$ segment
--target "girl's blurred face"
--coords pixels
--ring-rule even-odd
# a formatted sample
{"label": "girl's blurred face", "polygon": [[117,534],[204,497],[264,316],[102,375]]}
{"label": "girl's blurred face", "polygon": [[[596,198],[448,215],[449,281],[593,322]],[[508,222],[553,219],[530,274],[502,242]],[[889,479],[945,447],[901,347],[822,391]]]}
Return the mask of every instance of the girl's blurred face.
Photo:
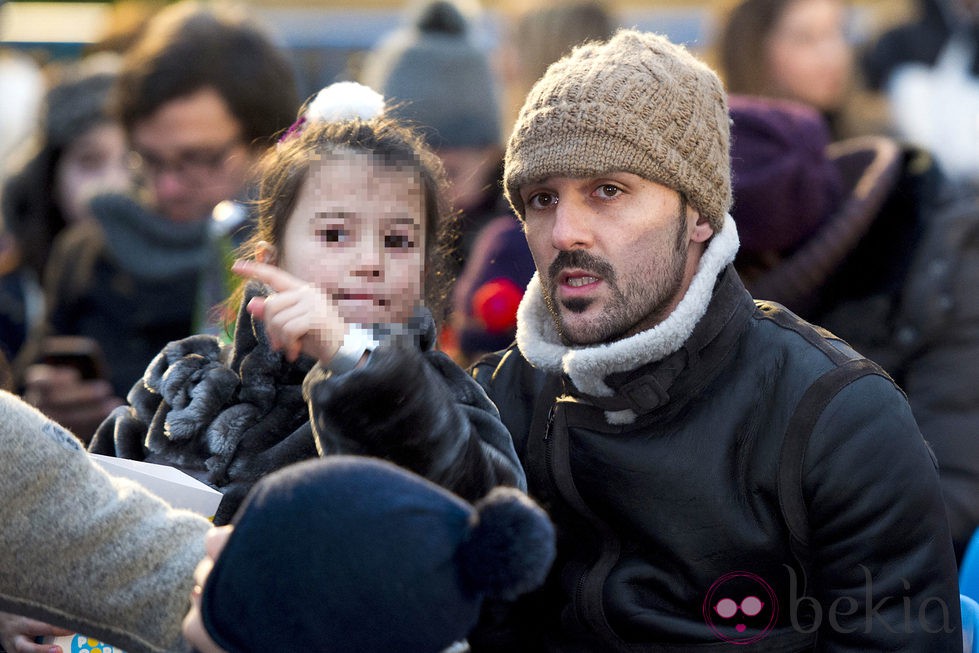
{"label": "girl's blurred face", "polygon": [[806,103],[824,111],[837,109],[843,102],[851,80],[853,61],[852,49],[846,39],[846,8],[841,0],[796,0],[786,6],[768,39],[768,68],[774,92],[780,96]]}
{"label": "girl's blurred face", "polygon": [[130,189],[131,175],[125,160],[128,152],[124,132],[119,125],[107,122],[94,126],[75,139],[66,147],[59,160],[55,172],[55,186],[56,200],[67,222],[75,222],[88,217],[88,202],[93,196],[102,192],[126,192]]}
{"label": "girl's blurred face", "polygon": [[325,157],[312,165],[284,231],[279,266],[295,276],[314,284],[331,298],[345,322],[360,324],[405,322],[422,301],[425,258],[425,201],[421,182],[414,170],[385,165],[368,154],[351,152]]}

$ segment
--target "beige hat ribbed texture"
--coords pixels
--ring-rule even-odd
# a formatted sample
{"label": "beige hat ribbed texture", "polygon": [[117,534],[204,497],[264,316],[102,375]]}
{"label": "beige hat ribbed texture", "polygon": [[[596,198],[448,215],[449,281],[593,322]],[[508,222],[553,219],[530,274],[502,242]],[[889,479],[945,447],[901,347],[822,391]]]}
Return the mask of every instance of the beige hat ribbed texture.
{"label": "beige hat ribbed texture", "polygon": [[631,172],[684,193],[695,208],[719,232],[732,202],[729,153],[729,120],[724,88],[714,71],[683,48],[658,35],[623,29],[605,44],[585,44],[549,67],[544,76],[533,86],[519,115],[506,149],[504,178],[505,192],[516,213],[523,218],[524,207],[518,191],[521,186],[554,176],[587,177],[618,171]]}

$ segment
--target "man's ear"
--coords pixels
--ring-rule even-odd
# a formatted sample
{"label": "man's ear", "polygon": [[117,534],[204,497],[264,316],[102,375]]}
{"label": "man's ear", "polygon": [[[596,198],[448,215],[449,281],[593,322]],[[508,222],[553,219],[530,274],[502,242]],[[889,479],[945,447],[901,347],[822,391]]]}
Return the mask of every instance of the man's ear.
{"label": "man's ear", "polygon": [[693,242],[703,243],[710,239],[714,234],[714,230],[708,219],[700,215],[698,210],[688,205],[687,210],[695,214],[696,220],[694,225],[690,233],[690,240]]}
{"label": "man's ear", "polygon": [[273,265],[277,263],[278,256],[277,249],[275,246],[263,240],[258,243],[256,251],[256,260],[259,262]]}

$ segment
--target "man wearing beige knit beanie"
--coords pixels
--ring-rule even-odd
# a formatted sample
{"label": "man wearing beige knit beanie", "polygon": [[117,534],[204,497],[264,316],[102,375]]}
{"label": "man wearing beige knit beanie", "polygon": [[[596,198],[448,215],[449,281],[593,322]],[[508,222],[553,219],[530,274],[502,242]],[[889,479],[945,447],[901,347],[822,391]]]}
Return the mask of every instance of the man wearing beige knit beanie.
{"label": "man wearing beige knit beanie", "polygon": [[551,66],[530,92],[507,145],[504,191],[522,221],[537,270],[519,307],[516,345],[478,363],[472,372],[499,408],[526,469],[531,493],[548,508],[559,529],[558,557],[543,591],[489,612],[471,640],[475,651],[687,651],[755,643],[764,650],[963,650],[956,570],[935,464],[900,389],[876,366],[827,332],[813,327],[778,305],[752,301],[731,265],[738,247],[737,229],[727,212],[731,204],[729,121],[724,90],[715,73],[683,48],[655,35],[625,29],[605,44],[586,44]]}

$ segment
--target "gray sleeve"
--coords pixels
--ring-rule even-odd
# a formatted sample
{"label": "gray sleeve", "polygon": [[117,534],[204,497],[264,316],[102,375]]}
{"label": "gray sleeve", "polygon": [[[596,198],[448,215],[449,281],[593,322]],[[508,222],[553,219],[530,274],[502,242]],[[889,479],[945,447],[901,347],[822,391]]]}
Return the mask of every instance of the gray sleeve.
{"label": "gray sleeve", "polygon": [[89,459],[78,439],[12,394],[0,392],[0,541],[0,610],[21,614],[71,629],[121,647],[129,653],[188,650],[179,630],[188,607],[194,568],[204,554],[203,537],[211,524],[193,513],[174,509],[136,484],[108,476]]}

